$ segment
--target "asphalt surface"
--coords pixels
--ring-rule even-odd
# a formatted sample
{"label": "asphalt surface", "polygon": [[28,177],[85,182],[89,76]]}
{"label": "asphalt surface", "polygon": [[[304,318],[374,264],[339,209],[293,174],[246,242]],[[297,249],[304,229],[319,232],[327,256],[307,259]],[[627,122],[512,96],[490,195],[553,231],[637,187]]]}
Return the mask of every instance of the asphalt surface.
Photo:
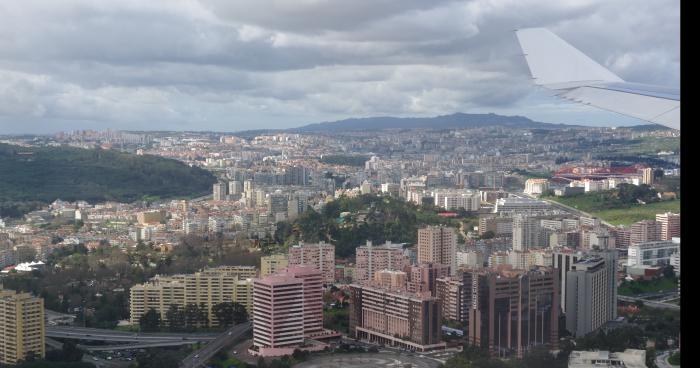
{"label": "asphalt surface", "polygon": [[680,367],[678,366],[674,366],[668,363],[668,360],[667,360],[671,353],[675,352],[675,350],[672,350],[668,351],[664,351],[657,355],[656,360],[656,364],[658,368],[669,368]]}
{"label": "asphalt surface", "polygon": [[139,343],[176,342],[180,342],[180,345],[196,342],[205,342],[213,340],[218,336],[215,334],[201,334],[179,333],[135,333],[102,329],[60,326],[49,326],[46,330],[46,336],[54,338],[62,338],[82,340]]}
{"label": "asphalt surface", "polygon": [[642,301],[645,306],[652,308],[665,309],[676,310],[680,310],[680,306],[675,304],[665,303],[654,301],[633,297],[618,295],[618,300],[627,302],[631,302]]}
{"label": "asphalt surface", "polygon": [[316,356],[305,362],[295,365],[294,368],[336,368],[341,367],[346,368],[404,368],[406,364],[411,364],[411,368],[435,368],[439,367],[440,363],[434,360],[413,355],[401,354],[386,351],[381,353],[356,353]]}
{"label": "asphalt surface", "polygon": [[246,322],[241,324],[234,326],[223,333],[203,347],[187,356],[181,363],[179,367],[186,368],[194,368],[203,366],[220,350],[233,342],[249,331],[252,327],[252,322]]}

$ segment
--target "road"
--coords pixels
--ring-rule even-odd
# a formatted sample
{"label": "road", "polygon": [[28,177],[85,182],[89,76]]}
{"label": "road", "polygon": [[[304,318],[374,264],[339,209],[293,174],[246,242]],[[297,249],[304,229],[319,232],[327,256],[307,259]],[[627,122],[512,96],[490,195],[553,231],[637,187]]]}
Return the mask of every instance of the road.
{"label": "road", "polygon": [[618,301],[632,302],[633,303],[637,301],[642,301],[646,307],[647,306],[651,308],[666,309],[676,310],[680,311],[680,306],[678,305],[660,302],[654,301],[638,298],[626,296],[618,295]]}
{"label": "road", "polygon": [[657,355],[656,360],[656,364],[658,368],[672,368],[677,367],[679,366],[674,366],[668,363],[668,358],[670,354],[675,352],[675,350],[667,350],[669,351],[664,351]]}
{"label": "road", "polygon": [[194,340],[184,340],[182,341],[162,341],[146,343],[129,344],[109,345],[78,345],[78,347],[84,350],[91,351],[109,351],[126,350],[141,349],[163,347],[169,347],[195,344],[201,342]]}
{"label": "road", "polygon": [[62,338],[82,340],[139,343],[178,342],[182,344],[186,344],[194,342],[207,342],[215,339],[217,335],[213,334],[166,333],[134,333],[103,329],[61,326],[49,326],[46,330],[46,336],[53,338]]}
{"label": "road", "polygon": [[207,362],[220,350],[226,346],[232,343],[246,333],[252,328],[252,322],[246,322],[232,327],[200,349],[190,354],[181,362],[180,367],[185,368],[195,368],[203,366]]}

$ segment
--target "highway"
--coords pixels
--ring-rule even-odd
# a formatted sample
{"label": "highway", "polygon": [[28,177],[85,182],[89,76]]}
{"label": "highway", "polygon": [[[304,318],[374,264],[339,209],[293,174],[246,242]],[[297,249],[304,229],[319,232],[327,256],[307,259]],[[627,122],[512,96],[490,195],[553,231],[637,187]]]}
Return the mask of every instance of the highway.
{"label": "highway", "polygon": [[651,308],[666,309],[676,310],[680,311],[680,306],[673,304],[654,301],[638,298],[626,296],[618,295],[618,300],[621,301],[629,302],[633,303],[639,301],[643,301],[644,305]]}
{"label": "highway", "polygon": [[252,326],[252,322],[246,322],[232,327],[200,349],[191,353],[191,354],[184,358],[180,365],[183,368],[197,368],[202,366],[214,356],[219,350],[232,343],[250,330]]}
{"label": "highway", "polygon": [[207,342],[215,339],[217,335],[213,334],[168,333],[134,333],[102,329],[61,326],[49,326],[46,330],[46,337],[96,341],[123,342],[136,343],[180,342],[180,344],[198,342]]}
{"label": "highway", "polygon": [[677,367],[679,366],[674,366],[669,363],[668,362],[667,358],[668,360],[669,355],[675,352],[675,350],[667,350],[669,351],[664,351],[659,353],[656,358],[656,364],[658,368],[670,368]]}
{"label": "highway", "polygon": [[169,347],[185,345],[189,345],[199,343],[199,341],[191,340],[183,340],[181,341],[167,341],[159,342],[143,343],[129,344],[107,345],[78,345],[79,348],[88,351],[109,351],[126,350],[141,349],[163,347]]}

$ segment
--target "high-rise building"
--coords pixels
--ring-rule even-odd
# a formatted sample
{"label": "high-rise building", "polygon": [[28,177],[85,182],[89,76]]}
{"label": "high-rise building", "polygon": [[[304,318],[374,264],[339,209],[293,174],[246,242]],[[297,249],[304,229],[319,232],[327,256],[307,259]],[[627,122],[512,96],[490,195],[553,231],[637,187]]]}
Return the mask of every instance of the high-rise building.
{"label": "high-rise building", "polygon": [[555,350],[558,345],[558,322],[559,310],[558,275],[552,268],[539,268],[527,271],[499,270],[472,271],[472,294],[468,328],[470,344],[488,349],[491,355],[501,357],[513,355],[520,357],[532,347],[544,344]]}
{"label": "high-rise building", "polygon": [[363,284],[371,280],[376,272],[382,270],[395,270],[393,271],[403,270],[404,266],[409,262],[403,254],[402,244],[393,244],[389,242],[382,245],[373,245],[371,241],[367,241],[366,245],[357,247],[356,250],[355,275],[355,282]]}
{"label": "high-rise building", "polygon": [[680,214],[676,214],[669,212],[664,213],[656,215],[656,222],[660,224],[660,240],[670,240],[675,237],[680,237],[681,233],[681,225]]}
{"label": "high-rise building", "polygon": [[288,258],[287,254],[273,254],[273,255],[261,257],[261,261],[260,276],[262,277],[276,273],[284,268],[288,267]]}
{"label": "high-rise building", "polygon": [[243,184],[242,182],[237,180],[232,180],[234,181],[229,181],[228,186],[228,190],[230,195],[235,195],[244,193],[243,192]]}
{"label": "high-rise building", "polygon": [[479,227],[478,231],[480,236],[484,235],[485,233],[490,231],[496,236],[506,236],[504,235],[512,236],[512,229],[513,221],[511,217],[496,217],[495,215],[491,214],[492,215],[480,216],[479,221]]}
{"label": "high-rise building", "polygon": [[[467,298],[471,296],[471,290],[464,287],[464,280],[460,277],[456,276],[452,277],[440,278],[436,280],[436,298],[440,301],[442,317],[447,320],[454,321],[461,323],[466,323],[468,314],[466,309],[467,303]],[[470,282],[469,287],[472,287]]]}
{"label": "high-rise building", "polygon": [[513,250],[522,252],[534,247],[539,246],[539,219],[521,215],[517,215],[513,217],[513,236],[512,240],[513,244]]}
{"label": "high-rise building", "polygon": [[453,228],[442,226],[429,226],[418,230],[418,263],[437,263],[449,266],[451,275],[456,274],[456,246],[457,242],[455,230]]}
{"label": "high-rise building", "polygon": [[426,293],[413,293],[404,291],[390,290],[372,286],[351,284],[349,288],[350,292],[350,319],[349,326],[350,336],[376,343],[423,351],[445,348],[445,343],[441,341],[441,319],[440,304],[438,300]]}
{"label": "high-rise building", "polygon": [[192,274],[186,274],[167,276],[156,276],[146,283],[135,285],[130,289],[130,318],[132,324],[138,324],[141,317],[151,309],[155,309],[160,315],[162,320],[167,321],[167,312],[172,304],[184,309],[188,304],[205,305],[207,310],[208,322],[211,327],[219,324],[212,311],[213,305],[224,302],[236,302],[242,304],[250,314],[252,306],[253,278],[257,277],[257,269],[253,266],[223,266],[215,268],[211,268]]}
{"label": "high-rise building", "polygon": [[653,169],[651,168],[646,168],[642,170],[642,184],[651,185],[653,182]]}
{"label": "high-rise building", "polygon": [[288,266],[299,266],[306,265],[313,266],[321,272],[325,283],[333,283],[335,279],[335,246],[322,242],[313,244],[304,244],[302,243],[288,248]]}
{"label": "high-rise building", "polygon": [[308,266],[297,266],[284,269],[277,273],[254,280],[253,313],[253,343],[261,356],[289,355],[304,342],[304,338],[312,338],[323,333],[323,323],[322,274],[315,268]]}
{"label": "high-rise building", "polygon": [[222,201],[226,200],[227,191],[227,187],[226,183],[218,182],[220,183],[217,183],[213,184],[213,200],[218,201]]}
{"label": "high-rise building", "polygon": [[575,251],[574,249],[566,247],[556,249],[553,253],[552,262],[552,266],[558,274],[559,285],[560,303],[559,303],[562,313],[566,314],[566,297],[567,291],[566,278],[567,274],[573,267],[573,265],[585,255],[582,251]]}
{"label": "high-rise building", "polygon": [[576,337],[583,336],[598,329],[606,323],[616,318],[617,300],[617,286],[616,269],[617,252],[613,250],[604,252],[597,252],[578,260],[567,273],[566,278],[566,329]]}
{"label": "high-rise building", "polygon": [[406,267],[407,273],[409,277],[407,288],[409,292],[428,292],[435,296],[436,288],[436,283],[437,279],[450,276],[450,267],[446,265],[437,263],[422,263],[420,264]]}
{"label": "high-rise building", "polygon": [[31,355],[35,358],[45,358],[45,330],[44,301],[27,293],[17,293],[12,290],[6,290],[0,289],[0,365],[14,365]]}
{"label": "high-rise building", "polygon": [[288,211],[288,198],[286,194],[280,193],[271,193],[268,198],[268,212],[274,216],[275,214],[282,213],[286,216]]}
{"label": "high-rise building", "polygon": [[659,241],[661,236],[661,224],[653,220],[644,220],[635,223],[630,226],[630,246],[637,244],[655,241]]}

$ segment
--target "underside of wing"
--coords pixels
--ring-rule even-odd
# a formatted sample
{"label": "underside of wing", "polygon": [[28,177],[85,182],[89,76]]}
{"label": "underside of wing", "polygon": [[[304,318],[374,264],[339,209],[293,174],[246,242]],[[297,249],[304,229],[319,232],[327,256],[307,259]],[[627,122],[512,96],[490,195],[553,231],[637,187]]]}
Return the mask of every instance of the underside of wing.
{"label": "underside of wing", "polygon": [[677,89],[632,83],[628,83],[569,44],[545,28],[530,28],[516,31],[517,37],[534,80],[536,84],[555,91],[559,97],[667,126],[676,129],[680,129],[680,95]]}
{"label": "underside of wing", "polygon": [[680,129],[680,101],[642,94],[621,91],[614,89],[609,89],[603,86],[597,86],[593,85],[567,89],[557,90],[557,95],[562,98],[630,116],[640,119],[670,127],[674,129]]}

